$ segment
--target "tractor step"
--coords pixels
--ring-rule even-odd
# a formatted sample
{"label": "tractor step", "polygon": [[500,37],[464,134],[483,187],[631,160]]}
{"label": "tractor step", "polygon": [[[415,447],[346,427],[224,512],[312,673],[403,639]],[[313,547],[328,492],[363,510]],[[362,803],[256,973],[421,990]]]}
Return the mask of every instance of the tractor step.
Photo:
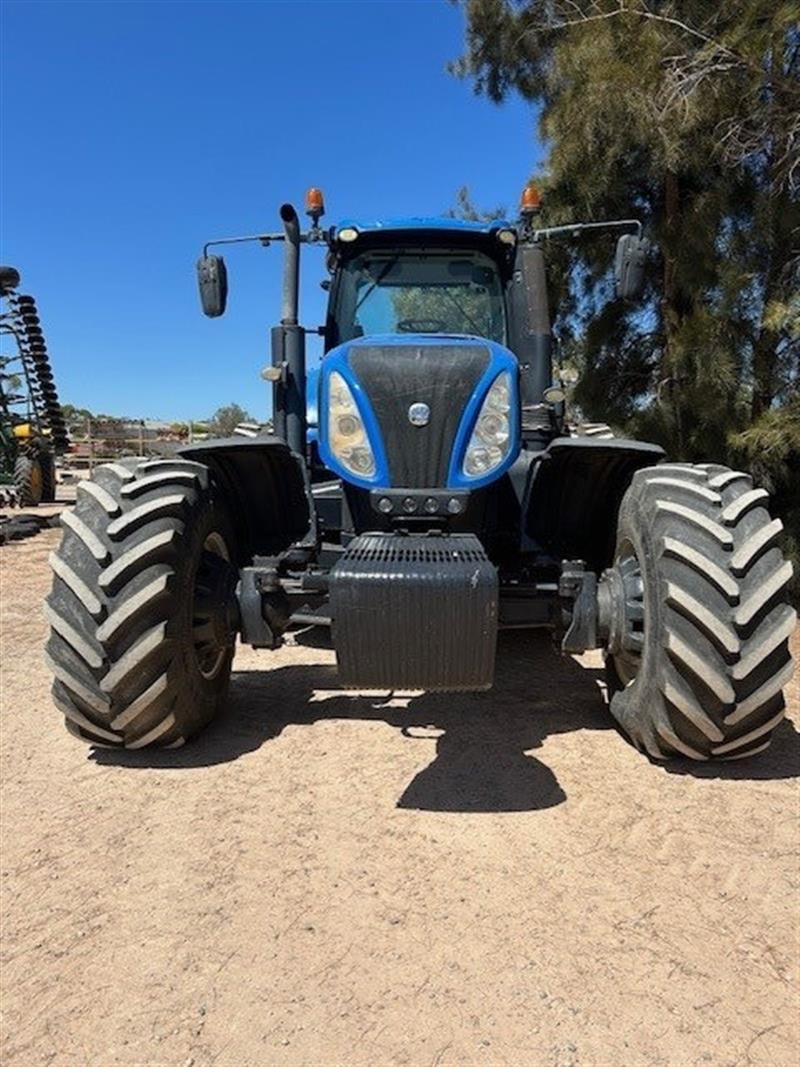
{"label": "tractor step", "polygon": [[333,643],[336,650],[340,680],[345,688],[382,689],[473,690],[488,689],[493,682],[498,610],[498,577],[478,538],[470,534],[444,536],[369,533],[355,538],[330,573],[330,602]]}

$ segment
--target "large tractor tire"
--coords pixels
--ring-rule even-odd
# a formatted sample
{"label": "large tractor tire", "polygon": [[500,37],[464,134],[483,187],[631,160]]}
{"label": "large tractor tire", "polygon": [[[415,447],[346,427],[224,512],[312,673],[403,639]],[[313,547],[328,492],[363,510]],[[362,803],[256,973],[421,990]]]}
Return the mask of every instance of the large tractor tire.
{"label": "large tractor tire", "polygon": [[21,453],[16,458],[14,468],[14,483],[18,504],[23,507],[38,506],[42,501],[44,489],[44,480],[42,467],[39,455]]}
{"label": "large tractor tire", "polygon": [[54,676],[53,697],[71,732],[93,744],[136,749],[150,746],[177,747],[204,727],[225,704],[235,640],[235,544],[231,521],[204,465],[182,460],[131,460],[99,467],[92,480],[78,483],[76,506],[62,515],[63,540],[50,559],[55,578],[45,611],[52,626],[46,654]]}
{"label": "large tractor tire", "polygon": [[41,503],[51,503],[55,502],[56,496],[56,479],[55,456],[50,452],[41,452],[38,457],[41,468],[42,476],[42,490]]}
{"label": "large tractor tire", "polygon": [[768,747],[773,732],[784,716],[783,690],[794,671],[788,645],[797,617],[787,602],[787,587],[793,569],[776,543],[783,525],[767,513],[768,492],[753,487],[750,476],[718,465],[666,464],[637,472],[624,498],[619,513],[615,563],[605,576],[610,627],[608,669],[611,713],[634,744],[653,758],[689,757],[694,760],[747,758]]}

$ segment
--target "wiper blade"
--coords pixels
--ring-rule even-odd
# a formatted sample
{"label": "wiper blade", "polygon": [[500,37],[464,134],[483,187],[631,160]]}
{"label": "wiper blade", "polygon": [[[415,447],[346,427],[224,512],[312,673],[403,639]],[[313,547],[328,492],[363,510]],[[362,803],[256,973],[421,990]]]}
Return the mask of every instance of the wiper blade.
{"label": "wiper blade", "polygon": [[483,336],[480,328],[452,294],[448,288],[443,289],[444,294],[458,310],[466,322],[473,327],[476,336]]}
{"label": "wiper blade", "polygon": [[355,308],[355,313],[359,312],[358,311],[366,300],[380,283],[384,280],[390,269],[398,262],[400,255],[398,254],[388,262],[376,279],[359,300]]}

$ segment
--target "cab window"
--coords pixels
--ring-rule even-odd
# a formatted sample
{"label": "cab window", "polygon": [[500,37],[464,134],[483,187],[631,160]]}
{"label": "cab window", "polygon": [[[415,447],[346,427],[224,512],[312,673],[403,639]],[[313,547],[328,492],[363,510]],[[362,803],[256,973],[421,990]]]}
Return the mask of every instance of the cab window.
{"label": "cab window", "polygon": [[490,258],[479,253],[370,252],[344,263],[340,269],[333,309],[337,343],[363,336],[382,334],[450,334],[479,336],[502,343],[505,339],[505,313],[502,284],[497,267]]}

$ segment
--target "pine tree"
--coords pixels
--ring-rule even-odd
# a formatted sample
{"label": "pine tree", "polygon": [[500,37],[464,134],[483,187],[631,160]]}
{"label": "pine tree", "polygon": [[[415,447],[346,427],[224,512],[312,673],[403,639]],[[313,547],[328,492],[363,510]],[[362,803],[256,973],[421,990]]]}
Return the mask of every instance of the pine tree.
{"label": "pine tree", "polygon": [[[765,411],[797,377],[797,344],[780,309],[790,307],[798,282],[800,147],[800,39],[794,7],[761,0],[732,0],[650,4],[609,0],[536,0],[520,5],[500,0],[470,0],[466,5],[468,54],[456,65],[460,74],[474,77],[476,90],[499,100],[514,89],[540,105],[540,132],[550,148],[545,179],[550,220],[637,214],[644,219],[662,254],[654,266],[644,312],[609,307],[608,248],[589,241],[573,255],[569,298],[561,299],[561,330],[570,325],[592,342],[587,360],[598,359],[601,378],[611,374],[609,346],[622,349],[633,365],[622,373],[642,391],[631,402],[659,401],[651,422],[667,444],[689,456],[718,435],[721,410],[734,428]],[[702,397],[705,417],[693,412]]]}
{"label": "pine tree", "polygon": [[643,304],[633,309],[616,302],[609,281],[609,240],[588,240],[559,253],[555,329],[563,348],[582,369],[575,396],[587,415],[664,444],[674,458],[729,461],[753,457],[763,437],[785,439],[788,450],[769,449],[775,465],[766,476],[780,494],[788,487],[787,470],[800,462],[800,444],[794,425],[800,365],[800,37],[796,4],[762,0],[531,0],[465,0],[466,52],[453,66],[454,73],[472,80],[475,90],[499,102],[515,91],[537,106],[539,132],[549,151],[544,172],[537,176],[545,191],[546,222],[635,216],[641,218],[659,253],[652,258]]}

